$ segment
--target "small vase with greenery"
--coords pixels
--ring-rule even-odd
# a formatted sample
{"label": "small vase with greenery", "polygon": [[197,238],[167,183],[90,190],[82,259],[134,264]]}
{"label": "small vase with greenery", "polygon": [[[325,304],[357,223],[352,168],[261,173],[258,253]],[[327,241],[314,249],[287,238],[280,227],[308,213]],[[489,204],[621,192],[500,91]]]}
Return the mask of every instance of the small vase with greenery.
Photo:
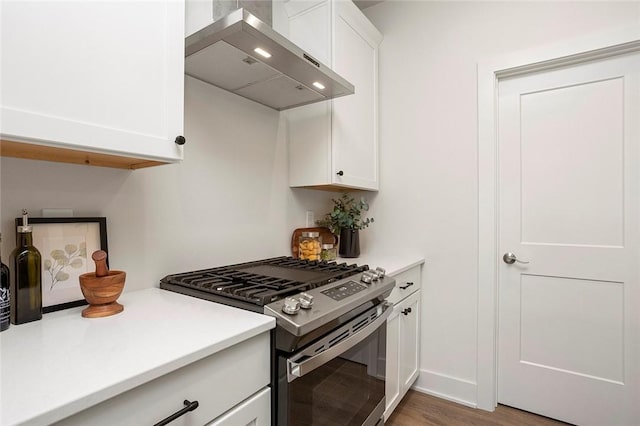
{"label": "small vase with greenery", "polygon": [[351,258],[358,257],[360,253],[359,238],[359,230],[364,229],[374,222],[374,218],[364,218],[363,213],[369,210],[369,206],[363,196],[358,202],[349,193],[343,193],[341,197],[337,199],[332,199],[334,206],[333,210],[325,215],[323,219],[316,221],[321,226],[326,226],[335,235],[339,237],[339,255],[342,257]]}

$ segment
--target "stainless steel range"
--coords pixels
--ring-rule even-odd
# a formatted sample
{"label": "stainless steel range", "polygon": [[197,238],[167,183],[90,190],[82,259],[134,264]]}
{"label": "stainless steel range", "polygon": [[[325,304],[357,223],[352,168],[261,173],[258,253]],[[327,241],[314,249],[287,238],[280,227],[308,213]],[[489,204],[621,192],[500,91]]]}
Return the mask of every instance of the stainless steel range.
{"label": "stainless steel range", "polygon": [[342,263],[309,261],[285,257],[269,259],[166,276],[160,283],[161,288],[274,316],[277,324],[272,336],[272,425],[376,425],[383,424],[385,376],[386,319],[392,311],[384,300],[395,286],[394,280],[385,276],[384,270]]}

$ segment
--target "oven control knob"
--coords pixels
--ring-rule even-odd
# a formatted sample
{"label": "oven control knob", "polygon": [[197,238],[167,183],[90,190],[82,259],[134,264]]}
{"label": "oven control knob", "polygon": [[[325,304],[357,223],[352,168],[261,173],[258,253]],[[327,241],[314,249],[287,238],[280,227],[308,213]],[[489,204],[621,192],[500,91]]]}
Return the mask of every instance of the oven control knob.
{"label": "oven control knob", "polygon": [[307,293],[301,293],[299,298],[300,308],[305,309],[311,309],[311,308],[313,304],[313,296]]}
{"label": "oven control knob", "polygon": [[300,308],[300,304],[298,300],[290,297],[288,297],[284,300],[284,304],[282,308],[283,312],[284,312],[291,315],[297,314]]}
{"label": "oven control knob", "polygon": [[368,272],[364,272],[361,277],[361,281],[366,284],[371,284],[374,279],[374,274],[370,273],[372,272],[366,271]]}
{"label": "oven control knob", "polygon": [[384,278],[386,274],[386,270],[385,269],[380,267],[376,267],[375,271],[376,271],[379,277],[380,278]]}

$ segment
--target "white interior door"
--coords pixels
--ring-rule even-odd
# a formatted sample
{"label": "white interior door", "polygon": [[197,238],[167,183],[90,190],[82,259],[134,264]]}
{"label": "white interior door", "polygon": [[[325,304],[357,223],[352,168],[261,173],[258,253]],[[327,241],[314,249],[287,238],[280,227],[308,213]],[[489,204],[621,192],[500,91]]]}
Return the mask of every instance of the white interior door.
{"label": "white interior door", "polygon": [[499,254],[511,252],[527,264],[499,262],[498,393],[498,402],[579,425],[640,425],[640,419],[633,417],[634,394],[640,384],[638,376],[639,320],[640,303],[638,278],[639,214],[639,88],[640,54],[629,54],[501,80],[498,89],[498,118]]}

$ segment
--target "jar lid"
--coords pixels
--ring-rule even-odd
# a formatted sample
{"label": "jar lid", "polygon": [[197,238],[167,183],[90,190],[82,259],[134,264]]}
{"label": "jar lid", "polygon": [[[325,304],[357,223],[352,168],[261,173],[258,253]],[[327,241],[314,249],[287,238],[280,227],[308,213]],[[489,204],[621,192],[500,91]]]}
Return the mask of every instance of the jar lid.
{"label": "jar lid", "polygon": [[313,237],[311,238],[319,237],[319,232],[302,232],[301,235],[303,237]]}
{"label": "jar lid", "polygon": [[331,249],[335,246],[332,244],[322,244],[322,249]]}

